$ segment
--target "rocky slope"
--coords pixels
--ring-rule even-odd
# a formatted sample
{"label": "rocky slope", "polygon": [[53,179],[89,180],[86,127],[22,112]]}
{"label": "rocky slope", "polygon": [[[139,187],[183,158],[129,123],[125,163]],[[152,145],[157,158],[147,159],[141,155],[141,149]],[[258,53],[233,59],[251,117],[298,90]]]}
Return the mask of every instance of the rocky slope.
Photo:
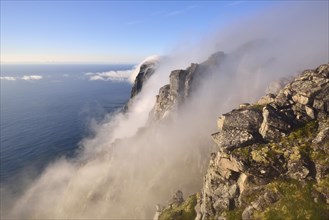
{"label": "rocky slope", "polygon": [[[255,219],[262,218],[287,219],[329,219],[329,64],[324,64],[313,70],[306,70],[276,94],[268,94],[254,104],[243,104],[238,108],[219,117],[217,122],[219,131],[211,135],[219,150],[212,154],[208,169],[203,182],[203,186],[200,192],[186,199],[174,200],[164,209],[159,210],[158,215],[159,219]],[[170,77],[170,85],[161,88],[153,114],[156,119],[165,117],[168,111],[185,99],[190,92],[190,82],[200,65],[193,64],[187,70],[173,71]]]}

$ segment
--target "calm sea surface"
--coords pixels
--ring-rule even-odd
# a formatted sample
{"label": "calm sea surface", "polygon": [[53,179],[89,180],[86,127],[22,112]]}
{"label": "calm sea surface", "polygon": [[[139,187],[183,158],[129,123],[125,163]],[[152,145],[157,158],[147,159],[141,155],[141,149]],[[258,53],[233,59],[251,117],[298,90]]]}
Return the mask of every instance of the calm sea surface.
{"label": "calm sea surface", "polygon": [[[1,182],[7,182],[25,172],[31,172],[37,175],[52,161],[61,156],[72,156],[77,148],[79,141],[90,133],[89,124],[91,120],[101,121],[105,114],[119,110],[129,98],[131,86],[128,82],[101,81],[90,81],[87,72],[103,72],[113,70],[131,70],[132,65],[17,65],[2,65],[1,70],[1,77],[13,77],[1,79],[1,110],[0,119],[1,132],[0,136],[1,144],[1,168],[0,172]],[[37,74],[39,77],[30,77]]]}

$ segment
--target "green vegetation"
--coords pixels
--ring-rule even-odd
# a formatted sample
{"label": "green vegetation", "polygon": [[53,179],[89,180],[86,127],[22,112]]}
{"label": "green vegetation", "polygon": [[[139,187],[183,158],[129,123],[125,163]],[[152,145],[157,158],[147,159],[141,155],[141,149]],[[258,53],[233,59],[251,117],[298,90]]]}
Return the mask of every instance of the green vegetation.
{"label": "green vegetation", "polygon": [[318,127],[318,125],[317,121],[312,121],[310,122],[305,124],[304,126],[300,127],[296,130],[290,133],[289,137],[288,135],[288,140],[297,140],[301,138],[307,138],[314,137],[314,133],[315,134]]}
{"label": "green vegetation", "polygon": [[[329,207],[324,198],[329,196],[329,175],[317,183],[313,180],[298,181],[287,177],[273,180],[272,182],[265,186],[265,189],[274,191],[280,195],[280,199],[266,208],[262,211],[254,211],[254,219],[329,219]],[[329,158],[325,151],[321,149],[314,149],[312,142],[317,133],[318,125],[318,121],[312,121],[291,132],[288,136],[284,137],[277,143],[255,144],[243,148],[235,149],[232,153],[237,157],[255,163],[260,163],[266,166],[270,165],[279,155],[283,155],[287,161],[300,161],[304,158],[310,158],[314,163],[324,165],[329,164]],[[227,219],[241,219],[241,215],[246,205],[249,205],[252,201],[256,201],[262,192],[260,189],[259,193],[252,191],[255,193],[247,196],[244,192],[241,198],[243,206],[226,212]],[[324,143],[324,145],[329,145],[329,143]]]}
{"label": "green vegetation", "polygon": [[196,194],[192,194],[194,195],[189,196],[183,203],[177,206],[176,205],[172,205],[164,209],[159,217],[159,220],[169,220],[173,219],[178,220],[190,220],[195,219],[196,215],[194,208],[196,206],[197,202],[197,198]]}
{"label": "green vegetation", "polygon": [[228,211],[226,211],[226,218],[229,220],[241,220],[242,218],[242,213],[244,209],[242,208],[236,208],[236,209]]}
{"label": "green vegetation", "polygon": [[316,186],[315,185],[316,190],[324,194],[325,195],[329,196],[329,176],[326,176],[324,179],[320,180]]}
{"label": "green vegetation", "polygon": [[242,158],[245,159],[249,157],[249,151],[250,147],[240,147],[242,148],[237,148],[233,150],[232,154]]}
{"label": "green vegetation", "polygon": [[288,179],[279,179],[281,180],[276,180],[271,183],[267,185],[267,188],[277,192],[281,195],[281,199],[277,202],[268,207],[262,212],[256,211],[254,214],[255,219],[328,219],[329,215],[329,208],[324,200],[318,199],[321,197],[315,189],[315,183],[309,181],[308,183],[302,183],[296,180]]}

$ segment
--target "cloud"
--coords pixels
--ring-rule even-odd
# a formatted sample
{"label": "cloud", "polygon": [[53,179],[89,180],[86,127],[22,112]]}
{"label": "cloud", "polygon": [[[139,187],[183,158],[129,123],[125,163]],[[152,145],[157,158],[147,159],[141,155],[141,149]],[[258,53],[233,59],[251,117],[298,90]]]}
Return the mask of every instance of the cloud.
{"label": "cloud", "polygon": [[29,81],[36,80],[40,80],[44,77],[40,75],[24,75],[23,77],[13,76],[15,77],[11,76],[8,76],[0,77],[1,80],[6,80],[11,81],[22,80]]}
{"label": "cloud", "polygon": [[5,76],[4,77],[0,77],[0,80],[4,80],[13,81],[17,80],[17,77]]}
{"label": "cloud", "polygon": [[40,75],[24,75],[24,76],[20,78],[23,80],[29,81],[34,80],[40,80],[44,77]]}
{"label": "cloud", "polygon": [[148,63],[146,64],[151,64],[151,63],[156,66],[158,65],[161,58],[161,57],[157,55],[153,55],[151,56],[150,56],[146,58],[139,64],[135,67],[133,71],[129,77],[129,79],[128,79],[130,83],[134,83],[135,79],[137,76],[140,70],[140,68],[142,65]]}
{"label": "cloud", "polygon": [[144,64],[148,64],[157,65],[160,60],[160,56],[154,55],[148,57],[141,62],[132,69],[130,70],[106,71],[108,72],[85,73],[86,76],[88,76],[90,81],[95,81],[100,80],[105,81],[124,82],[128,82],[132,84],[134,83],[135,79],[139,72],[142,65]]}
{"label": "cloud", "polygon": [[128,81],[129,78],[133,71],[134,70],[121,70],[117,71],[113,71],[101,72],[91,73],[87,73],[84,75],[88,76],[90,81],[98,81],[96,80],[110,81],[119,82]]}

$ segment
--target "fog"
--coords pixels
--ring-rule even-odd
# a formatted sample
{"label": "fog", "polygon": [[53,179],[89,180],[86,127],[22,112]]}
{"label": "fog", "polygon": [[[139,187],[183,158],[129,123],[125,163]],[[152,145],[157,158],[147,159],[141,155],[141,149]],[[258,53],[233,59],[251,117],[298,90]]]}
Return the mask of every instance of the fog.
{"label": "fog", "polygon": [[[304,69],[312,68],[329,61],[328,48],[328,2],[313,1],[309,2],[297,2],[284,4],[261,12],[254,16],[214,31],[211,35],[200,37],[198,42],[191,45],[181,44],[171,50],[171,54],[166,54],[166,59],[160,59],[157,70],[144,86],[141,92],[135,97],[126,113],[119,112],[108,116],[103,122],[95,127],[95,137],[82,140],[78,156],[73,159],[62,158],[48,166],[39,178],[29,183],[21,195],[10,195],[7,185],[2,187],[2,217],[21,218],[73,218],[77,219],[88,218],[152,218],[155,212],[155,204],[165,204],[177,189],[183,190],[184,196],[200,191],[202,184],[202,180],[208,165],[210,153],[216,149],[209,134],[216,132],[216,119],[221,114],[238,107],[241,102],[254,102],[263,95],[270,82],[299,72]],[[215,51],[223,51],[227,55],[218,69],[214,70],[212,74],[201,82],[190,98],[170,119],[156,123],[148,124],[149,113],[153,107],[160,87],[169,83],[169,73],[175,69],[185,69],[192,63],[204,62]]]}

